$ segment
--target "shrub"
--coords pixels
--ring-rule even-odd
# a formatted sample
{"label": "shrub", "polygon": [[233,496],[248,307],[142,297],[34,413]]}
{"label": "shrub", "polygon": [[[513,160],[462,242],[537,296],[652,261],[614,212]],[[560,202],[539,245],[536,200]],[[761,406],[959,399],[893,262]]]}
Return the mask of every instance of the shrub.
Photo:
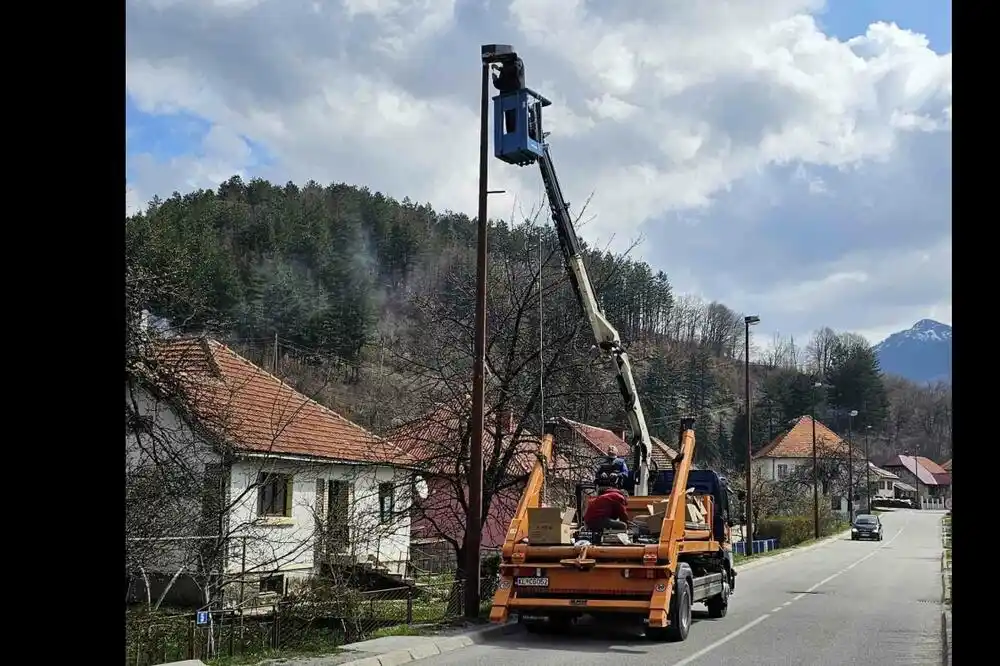
{"label": "shrub", "polygon": [[498,576],[501,561],[501,557],[499,552],[496,553],[484,554],[482,557],[480,570],[481,572],[481,579],[487,579],[492,580]]}
{"label": "shrub", "polygon": [[799,544],[813,537],[814,526],[812,516],[794,515],[796,516],[780,516],[763,519],[758,525],[756,530],[756,539],[776,539],[779,547],[784,548]]}

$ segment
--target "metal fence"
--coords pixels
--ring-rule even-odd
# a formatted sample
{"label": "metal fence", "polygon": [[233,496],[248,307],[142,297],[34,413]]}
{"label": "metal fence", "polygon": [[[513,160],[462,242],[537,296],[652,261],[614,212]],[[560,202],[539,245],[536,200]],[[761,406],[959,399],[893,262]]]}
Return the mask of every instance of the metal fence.
{"label": "metal fence", "polygon": [[[762,540],[753,540],[748,554],[757,554],[769,552],[778,549],[778,539],[764,539]],[[732,544],[734,555],[748,556],[747,543],[744,541],[739,541]]]}
{"label": "metal fence", "polygon": [[[366,639],[401,625],[437,624],[464,616],[464,582],[459,580],[440,584],[419,584],[369,592],[345,591],[333,600],[320,600],[313,598],[292,598],[276,605],[233,610],[171,615],[159,613],[133,613],[126,618],[126,666],[148,666],[186,659],[209,659],[219,657],[252,656],[266,657],[289,651],[330,651],[340,645]],[[495,577],[482,578],[480,615],[488,614],[496,584]]]}

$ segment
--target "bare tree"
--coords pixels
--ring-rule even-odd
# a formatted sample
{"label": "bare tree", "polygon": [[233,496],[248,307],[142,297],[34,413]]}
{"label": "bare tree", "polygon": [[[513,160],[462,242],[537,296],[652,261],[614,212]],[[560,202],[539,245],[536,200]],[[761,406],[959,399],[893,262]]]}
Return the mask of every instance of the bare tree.
{"label": "bare tree", "polygon": [[826,377],[831,366],[834,350],[838,342],[838,334],[827,326],[816,331],[806,347],[807,365],[808,369],[821,377]]}
{"label": "bare tree", "polygon": [[790,337],[786,338],[779,333],[775,332],[772,337],[771,343],[766,353],[762,355],[761,361],[764,366],[769,369],[775,369],[777,368],[795,370],[800,369],[799,352],[795,344],[794,337]]}
{"label": "bare tree", "polygon": [[[794,488],[783,481],[772,480],[766,477],[758,466],[754,466],[751,476],[751,485],[753,501],[753,513],[751,517],[751,525],[756,527],[760,525],[762,521],[782,514],[788,510],[794,496]],[[737,472],[728,476],[730,485],[740,498],[744,498],[746,485],[745,476]],[[743,515],[743,509],[737,509],[736,513]]]}
{"label": "bare tree", "polygon": [[[595,376],[588,359],[574,348],[583,322],[568,282],[554,234],[529,223],[491,233],[495,243],[507,243],[508,249],[527,248],[522,252],[504,251],[494,255],[488,275],[486,362],[487,381],[482,524],[503,533],[535,458],[544,418],[556,415],[561,405],[585,393],[613,396],[612,372],[589,387],[581,379]],[[474,287],[472,257],[454,260],[437,288],[429,294],[413,294],[412,302],[418,335],[396,349],[397,361],[410,377],[411,412],[406,423],[395,430],[389,438],[414,453],[436,499],[418,503],[414,522],[424,524],[451,546],[456,556],[459,576],[465,561],[465,519],[469,504],[467,483],[471,442],[471,391]],[[537,253],[539,239],[543,252]]]}
{"label": "bare tree", "polygon": [[[849,455],[846,442],[838,438],[835,442],[819,435],[817,443],[817,456],[816,475],[822,502],[829,503],[830,496],[853,497],[853,506],[855,511],[865,505],[867,496],[865,487],[867,462],[862,451],[855,442],[853,453]],[[811,495],[813,484],[813,466],[811,458],[805,458],[783,479],[779,482],[787,492],[791,492],[796,496]]]}

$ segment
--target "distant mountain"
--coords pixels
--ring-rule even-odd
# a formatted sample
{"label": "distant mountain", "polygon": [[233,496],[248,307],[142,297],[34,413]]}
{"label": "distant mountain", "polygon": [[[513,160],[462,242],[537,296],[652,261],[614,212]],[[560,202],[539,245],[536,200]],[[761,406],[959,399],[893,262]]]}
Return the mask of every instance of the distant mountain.
{"label": "distant mountain", "polygon": [[950,382],[950,364],[952,345],[952,326],[929,319],[919,320],[911,329],[894,333],[877,345],[876,349],[883,372],[900,376],[918,383],[931,382],[942,380]]}

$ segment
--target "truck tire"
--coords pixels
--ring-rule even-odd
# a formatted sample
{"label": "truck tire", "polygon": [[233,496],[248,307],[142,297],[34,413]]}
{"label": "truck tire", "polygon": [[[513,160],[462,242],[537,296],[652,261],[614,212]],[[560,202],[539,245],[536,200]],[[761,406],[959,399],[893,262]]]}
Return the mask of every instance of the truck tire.
{"label": "truck tire", "polygon": [[666,627],[647,627],[646,632],[647,637],[657,641],[664,640],[675,642],[685,641],[689,633],[692,619],[692,594],[689,582],[691,569],[687,569],[688,576],[680,575],[675,578],[675,588],[671,598],[668,617],[670,624]]}
{"label": "truck tire", "polygon": [[688,578],[679,578],[670,610],[670,624],[666,629],[666,638],[673,642],[685,641],[688,636],[692,620],[692,593]]}
{"label": "truck tire", "polygon": [[724,583],[723,592],[707,600],[706,603],[709,617],[715,619],[722,618],[727,615],[728,609],[729,588],[727,583]]}

